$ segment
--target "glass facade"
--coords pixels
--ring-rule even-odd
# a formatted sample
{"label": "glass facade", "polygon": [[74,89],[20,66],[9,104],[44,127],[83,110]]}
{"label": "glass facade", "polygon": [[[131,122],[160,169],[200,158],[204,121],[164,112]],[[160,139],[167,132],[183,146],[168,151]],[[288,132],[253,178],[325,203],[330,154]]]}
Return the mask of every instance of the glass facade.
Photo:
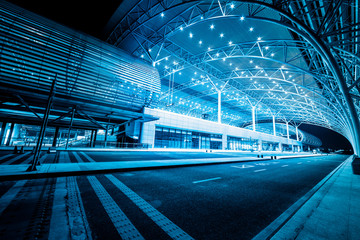
{"label": "glass facade", "polygon": [[155,148],[171,148],[194,149],[222,149],[222,135],[212,134],[200,132],[191,131],[165,127],[161,127],[157,126],[155,130]]}
{"label": "glass facade", "polygon": [[228,150],[232,150],[255,151],[258,149],[258,145],[257,140],[249,138],[244,138],[232,137],[228,136],[227,141],[228,146]]}

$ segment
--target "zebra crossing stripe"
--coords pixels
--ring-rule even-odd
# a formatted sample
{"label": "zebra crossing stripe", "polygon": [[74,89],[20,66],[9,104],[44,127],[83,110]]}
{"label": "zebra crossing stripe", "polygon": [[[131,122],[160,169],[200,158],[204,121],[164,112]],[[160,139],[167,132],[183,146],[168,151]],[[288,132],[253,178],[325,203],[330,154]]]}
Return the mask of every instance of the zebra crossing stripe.
{"label": "zebra crossing stripe", "polygon": [[16,196],[28,180],[21,180],[17,182],[0,198],[0,216],[2,213],[8,206]]}
{"label": "zebra crossing stripe", "polygon": [[97,162],[95,161],[89,156],[84,152],[80,152],[88,161],[93,162]]}
{"label": "zebra crossing stripe", "polygon": [[27,156],[28,155],[32,153],[30,152],[28,152],[24,154],[20,154],[20,155],[13,158],[2,163],[9,164],[10,164],[18,160],[23,157]]}
{"label": "zebra crossing stripe", "polygon": [[104,208],[107,213],[122,239],[132,239],[137,240],[144,239],[142,236],[131,222],[116,203],[110,195],[106,190],[101,184],[95,176],[88,176],[87,178],[99,199]]}
{"label": "zebra crossing stripe", "polygon": [[81,158],[77,153],[78,152],[72,152],[76,159],[79,163],[83,163],[84,162]]}
{"label": "zebra crossing stripe", "polygon": [[189,240],[193,238],[186,233],[180,228],[170,220],[162,214],[138,195],[129,188],[118,179],[111,174],[107,174],[106,177],[133,202],[149,217],[161,228],[173,239],[182,240]]}

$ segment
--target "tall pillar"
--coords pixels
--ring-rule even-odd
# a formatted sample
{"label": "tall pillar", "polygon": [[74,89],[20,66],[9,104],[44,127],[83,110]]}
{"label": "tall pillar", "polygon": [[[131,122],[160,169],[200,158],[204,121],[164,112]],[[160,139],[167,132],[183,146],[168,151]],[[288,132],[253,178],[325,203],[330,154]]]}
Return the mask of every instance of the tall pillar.
{"label": "tall pillar", "polygon": [[96,143],[97,134],[97,130],[93,130],[95,131],[94,134],[93,143],[92,147],[95,147]]}
{"label": "tall pillar", "polygon": [[221,111],[221,91],[218,91],[218,123],[221,123],[221,114],[222,116]]}
{"label": "tall pillar", "polygon": [[56,147],[58,137],[59,133],[59,127],[56,127],[53,141],[52,146],[52,147]]}
{"label": "tall pillar", "polygon": [[298,142],[299,140],[298,127],[297,126],[295,127],[296,131],[296,138]]}
{"label": "tall pillar", "polygon": [[275,120],[275,116],[274,115],[272,116],[273,120],[273,135],[276,136],[276,129]]}
{"label": "tall pillar", "polygon": [[287,139],[289,139],[289,126],[287,121],[286,123],[287,135]]}
{"label": "tall pillar", "polygon": [[3,122],[1,127],[0,138],[0,146],[2,145],[4,138],[4,136],[6,136],[5,134],[6,130],[7,122]]}
{"label": "tall pillar", "polygon": [[252,119],[253,131],[256,131],[255,122],[255,106],[253,106],[252,109]]}
{"label": "tall pillar", "polygon": [[262,141],[263,140],[259,139],[258,144],[258,151],[262,151]]}
{"label": "tall pillar", "polygon": [[93,144],[94,130],[91,130],[90,142],[89,147],[92,147],[93,145]]}
{"label": "tall pillar", "polygon": [[107,145],[107,141],[108,129],[108,124],[106,127],[104,139],[104,146],[106,149]]}
{"label": "tall pillar", "polygon": [[65,149],[69,148],[68,147],[69,141],[71,132],[72,124],[73,126],[73,121],[75,113],[75,108],[73,108],[72,111],[72,113],[69,127],[68,132],[68,133]]}
{"label": "tall pillar", "polygon": [[15,123],[11,123],[9,135],[6,142],[6,146],[9,146],[11,141],[14,129]]}

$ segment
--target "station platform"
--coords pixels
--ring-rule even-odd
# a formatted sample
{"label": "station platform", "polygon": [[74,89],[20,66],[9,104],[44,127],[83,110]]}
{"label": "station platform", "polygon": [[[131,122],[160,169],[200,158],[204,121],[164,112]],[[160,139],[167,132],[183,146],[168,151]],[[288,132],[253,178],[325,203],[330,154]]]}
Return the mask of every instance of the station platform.
{"label": "station platform", "polygon": [[[360,226],[358,223],[360,219],[360,178],[358,164],[353,156],[349,156],[346,160],[335,169],[305,195],[295,203],[267,227],[260,232],[254,239],[320,239],[359,239]],[[0,164],[0,181],[11,181],[25,179],[54,178],[58,177],[88,175],[121,172],[129,172],[139,170],[149,170],[193,166],[264,161],[273,161],[273,156],[277,156],[276,160],[314,157],[322,155],[305,153],[293,154],[267,153],[262,157],[258,157],[259,153],[251,153],[253,156],[239,156],[235,154],[231,156],[222,155],[215,157],[184,159],[139,159],[114,161],[104,162],[92,161],[90,156],[83,153],[84,149],[78,149],[70,155],[79,162],[71,162],[45,163],[38,166],[36,171],[30,172],[26,171],[30,164]],[[7,198],[6,193],[0,199],[0,206]],[[18,156],[7,154],[8,158],[3,158],[10,162],[9,158]],[[50,154],[42,154],[42,159],[46,159]],[[29,159],[29,155],[23,158]],[[84,159],[90,159],[88,163]]]}

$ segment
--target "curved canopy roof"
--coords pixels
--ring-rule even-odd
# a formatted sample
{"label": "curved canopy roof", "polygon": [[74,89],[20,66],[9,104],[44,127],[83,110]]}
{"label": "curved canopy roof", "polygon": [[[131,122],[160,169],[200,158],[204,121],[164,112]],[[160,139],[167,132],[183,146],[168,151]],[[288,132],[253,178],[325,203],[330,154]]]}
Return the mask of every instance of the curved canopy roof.
{"label": "curved canopy roof", "polygon": [[359,1],[313,1],[303,0],[281,1],[184,1],[176,0],[168,1],[144,0],[142,1],[124,1],[112,17],[108,25],[109,33],[108,42],[126,50],[150,62],[158,69],[162,79],[162,92],[158,96],[157,107],[167,110],[199,117],[206,116],[215,121],[218,119],[219,99],[221,99],[221,122],[242,127],[252,121],[252,112],[258,122],[271,122],[273,117],[282,122],[289,122],[296,126],[305,123],[322,126],[335,130],[348,138],[358,152],[359,128],[359,56],[358,58]]}

